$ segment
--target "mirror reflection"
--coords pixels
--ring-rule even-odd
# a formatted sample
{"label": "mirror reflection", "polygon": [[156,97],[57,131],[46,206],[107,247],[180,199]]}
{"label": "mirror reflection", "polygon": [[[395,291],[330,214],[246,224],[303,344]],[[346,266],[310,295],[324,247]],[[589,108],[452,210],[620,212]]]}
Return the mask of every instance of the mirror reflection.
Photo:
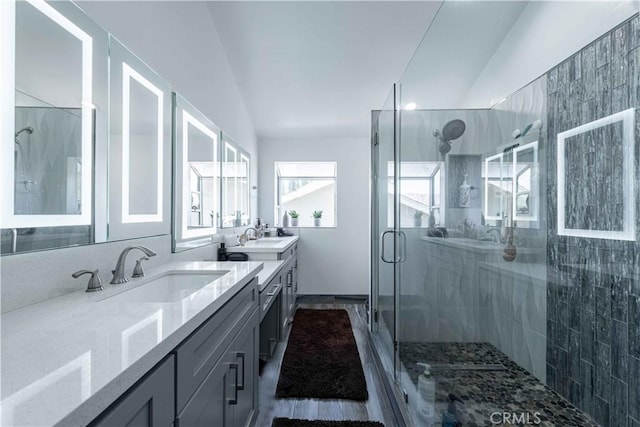
{"label": "mirror reflection", "polygon": [[538,212],[538,169],[538,142],[534,141],[514,149],[514,169],[513,174],[515,179],[514,190],[514,218],[518,220],[529,220],[533,221],[537,220]]}
{"label": "mirror reflection", "polygon": [[236,144],[227,135],[223,135],[223,140],[222,169],[222,214],[222,228],[246,226],[250,221],[249,194],[249,168],[250,162],[249,155]]}
{"label": "mirror reflection", "polygon": [[[125,110],[123,124],[125,128],[123,134],[127,143],[123,148],[128,165],[126,170],[128,186],[123,186],[124,194],[129,196],[124,200],[127,205],[122,209],[126,216],[138,217],[145,215],[144,219],[152,219],[145,216],[161,216],[162,212],[162,129],[163,111],[162,107],[163,93],[123,62],[125,91],[129,98],[122,104]],[[148,159],[144,162],[134,161],[137,159]]]}
{"label": "mirror reflection", "polygon": [[110,56],[109,79],[110,83],[109,162],[108,172],[109,186],[109,241],[156,235],[168,234],[170,229],[170,199],[166,191],[170,186],[171,154],[171,89],[169,84],[117,40],[110,36]]}
{"label": "mirror reflection", "polygon": [[484,215],[486,220],[502,220],[509,216],[518,221],[537,221],[539,200],[538,187],[538,140],[527,143],[512,144],[505,151],[485,157],[483,176],[484,185]]}
{"label": "mirror reflection", "polygon": [[505,211],[504,201],[506,196],[507,186],[503,183],[507,176],[507,172],[504,168],[503,163],[503,153],[487,157],[485,160],[484,174],[483,178],[484,182],[484,215],[486,220],[500,220],[504,217]]}
{"label": "mirror reflection", "polygon": [[220,130],[201,113],[181,96],[174,93],[174,115],[175,119],[174,134],[174,218],[173,251],[178,251],[209,244],[220,222],[220,207],[221,166],[219,160],[219,140]]}
{"label": "mirror reflection", "polygon": [[[401,227],[410,228],[433,227],[441,224],[442,193],[442,186],[443,162],[420,162],[402,161],[400,165],[400,204],[399,217]],[[393,196],[395,189],[393,162],[387,162],[387,189],[390,197],[387,206],[387,227],[393,227],[393,215],[394,211]]]}
{"label": "mirror reflection", "polygon": [[187,224],[187,229],[208,228],[214,228],[216,219],[215,205],[216,195],[216,189],[218,185],[217,171],[214,152],[215,139],[194,126],[193,123],[188,123],[188,156],[187,160],[188,170],[188,181],[187,185],[190,191],[190,202],[188,208],[189,212]]}
{"label": "mirror reflection", "polygon": [[92,80],[93,38],[48,3],[22,1],[15,4],[15,34],[7,36],[15,37],[15,83],[14,138],[13,144],[3,144],[1,154],[3,168],[5,172],[1,225],[3,229],[1,250],[3,254],[88,243],[92,243],[92,151],[93,139]]}

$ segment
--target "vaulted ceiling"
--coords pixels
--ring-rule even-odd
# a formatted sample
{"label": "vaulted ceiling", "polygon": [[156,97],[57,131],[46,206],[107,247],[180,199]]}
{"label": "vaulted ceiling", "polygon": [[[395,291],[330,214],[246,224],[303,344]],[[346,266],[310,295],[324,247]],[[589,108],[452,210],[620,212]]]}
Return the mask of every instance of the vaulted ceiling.
{"label": "vaulted ceiling", "polygon": [[308,138],[369,136],[370,111],[382,107],[394,81],[399,78],[440,5],[441,1],[222,1],[214,1],[207,4],[259,139],[303,139]]}

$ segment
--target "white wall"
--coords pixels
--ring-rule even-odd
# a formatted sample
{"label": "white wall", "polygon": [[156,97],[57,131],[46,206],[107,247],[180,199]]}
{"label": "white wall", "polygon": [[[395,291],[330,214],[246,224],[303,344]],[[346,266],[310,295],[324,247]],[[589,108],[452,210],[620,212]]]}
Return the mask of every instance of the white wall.
{"label": "white wall", "polygon": [[640,1],[609,1],[531,1],[527,5],[472,86],[460,108],[487,108],[540,76],[639,11]]}
{"label": "white wall", "polygon": [[274,184],[275,178],[274,161],[337,161],[337,228],[299,228],[299,294],[351,295],[365,295],[369,293],[369,237],[370,233],[369,218],[370,141],[368,137],[362,138],[342,138],[286,141],[260,140],[259,177],[260,187],[258,191],[259,195],[260,217],[270,224],[275,224],[274,211]]}

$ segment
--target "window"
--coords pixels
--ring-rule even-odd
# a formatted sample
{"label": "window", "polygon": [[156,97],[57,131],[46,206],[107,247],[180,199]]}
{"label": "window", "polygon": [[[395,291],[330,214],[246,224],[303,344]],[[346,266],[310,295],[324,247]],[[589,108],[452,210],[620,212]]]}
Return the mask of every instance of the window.
{"label": "window", "polygon": [[[428,217],[432,211],[436,225],[440,225],[443,221],[441,214],[442,175],[441,162],[400,162],[400,226],[404,228],[409,227],[429,227]],[[388,227],[393,227],[394,168],[393,162],[388,162],[388,222]]]}
{"label": "window", "polygon": [[[336,227],[336,174],[337,166],[336,162],[275,162],[276,189],[275,214],[276,222],[281,225],[284,213],[294,211],[299,215],[298,222],[298,227]],[[321,217],[318,221],[312,214],[319,211],[323,212]],[[293,225],[290,219],[289,226]]]}

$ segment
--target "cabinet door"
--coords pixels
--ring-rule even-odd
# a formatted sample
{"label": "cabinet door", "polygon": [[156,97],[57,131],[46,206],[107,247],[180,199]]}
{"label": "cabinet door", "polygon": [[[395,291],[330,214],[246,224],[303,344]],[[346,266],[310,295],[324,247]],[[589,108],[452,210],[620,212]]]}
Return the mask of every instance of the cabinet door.
{"label": "cabinet door", "polygon": [[228,349],[218,363],[212,370],[187,403],[176,419],[175,427],[245,427],[257,409],[258,395],[258,342],[259,336],[258,327],[259,311],[256,309],[231,343]]}
{"label": "cabinet door", "polygon": [[287,283],[287,276],[288,278],[286,267],[284,267],[280,273],[280,279],[283,284],[282,292],[282,314],[280,319],[282,327],[282,336],[284,340],[286,334],[289,323],[289,315],[288,313],[289,309],[290,289]]}
{"label": "cabinet door", "polygon": [[259,298],[257,287],[257,278],[252,281],[229,301],[215,314],[205,322],[176,348],[177,366],[177,411],[181,412],[187,401],[226,352],[229,345],[244,323],[257,307]]}
{"label": "cabinet door", "polygon": [[151,374],[123,395],[113,407],[109,409],[95,422],[90,425],[93,427],[169,427],[173,424],[175,411],[174,400],[175,385],[174,380],[174,357],[170,356],[153,370]]}
{"label": "cabinet door", "polygon": [[[245,325],[229,348],[229,359],[238,366],[238,378],[234,388],[230,389],[230,408],[233,412],[233,418],[232,427],[245,427],[254,416],[257,410],[258,400],[258,344],[259,334],[258,311],[256,311],[252,317]],[[236,380],[233,377],[231,381]],[[234,399],[236,403],[233,404]]]}
{"label": "cabinet door", "polygon": [[298,267],[297,254],[293,261],[293,279],[292,294],[292,298],[290,312],[291,317],[293,317],[295,309],[297,297],[298,289]]}
{"label": "cabinet door", "polygon": [[205,427],[227,427],[231,425],[230,420],[231,415],[226,401],[229,395],[230,385],[234,382],[237,369],[226,357],[223,357],[218,364],[214,367],[201,385],[189,400],[182,411],[176,418],[175,427],[197,427],[201,426]]}
{"label": "cabinet door", "polygon": [[294,287],[295,289],[294,276],[294,264],[295,263],[291,262],[286,272],[286,278],[287,296],[288,294],[287,303],[287,316],[291,322],[293,318],[293,309],[295,305],[295,294]]}

